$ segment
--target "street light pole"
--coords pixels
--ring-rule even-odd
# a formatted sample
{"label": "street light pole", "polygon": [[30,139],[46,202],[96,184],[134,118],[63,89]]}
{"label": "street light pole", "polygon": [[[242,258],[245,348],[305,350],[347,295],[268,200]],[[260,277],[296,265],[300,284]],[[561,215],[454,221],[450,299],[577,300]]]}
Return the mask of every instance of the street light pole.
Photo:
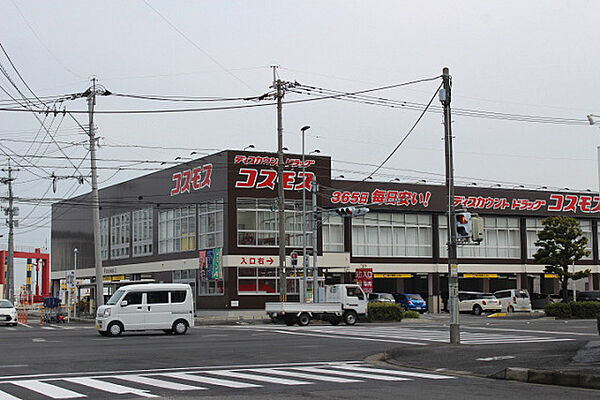
{"label": "street light pole", "polygon": [[302,209],[303,249],[303,296],[302,301],[306,304],[307,294],[306,292],[307,288],[307,276],[308,262],[306,250],[307,245],[306,236],[306,185],[305,162],[305,131],[311,128],[309,126],[305,126],[301,128],[302,138],[302,183],[303,181],[302,190]]}
{"label": "street light pole", "polygon": [[78,249],[74,247],[74,268],[75,274],[74,278],[75,282],[75,289],[76,293],[75,298],[75,316],[79,315],[78,314],[79,291],[77,284],[77,261]]}

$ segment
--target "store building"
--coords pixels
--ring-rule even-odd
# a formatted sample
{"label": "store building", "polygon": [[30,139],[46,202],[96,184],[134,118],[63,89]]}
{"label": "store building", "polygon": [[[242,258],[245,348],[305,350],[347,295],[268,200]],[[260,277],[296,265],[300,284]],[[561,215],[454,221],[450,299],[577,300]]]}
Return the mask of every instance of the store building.
{"label": "store building", "polygon": [[[104,276],[108,290],[129,281],[191,283],[196,294],[196,307],[205,309],[262,308],[265,301],[278,300],[278,288],[277,155],[272,153],[235,151],[228,150],[185,163],[100,190],[101,242]],[[356,269],[371,268],[374,274],[373,289],[377,292],[403,292],[442,297],[447,293],[447,198],[444,186],[413,183],[331,180],[331,158],[311,155],[305,158],[306,183],[302,182],[302,156],[286,154],[284,174],[287,264],[290,265],[289,252],[302,249],[302,190],[318,182],[317,206],[324,210],[317,224],[318,262],[320,274],[329,282],[353,282]],[[600,197],[591,193],[556,192],[470,186],[456,188],[455,204],[484,217],[485,239],[480,245],[458,247],[460,290],[493,291],[508,288],[525,288],[532,292],[557,293],[559,281],[544,274],[544,267],[533,262],[534,244],[543,218],[552,215],[568,215],[577,218],[589,243],[590,256],[578,263],[574,268],[592,270],[592,276],[579,283],[581,289],[594,290],[600,288],[598,217],[600,213]],[[73,251],[78,248],[77,278],[85,284],[92,282],[95,275],[91,201],[91,195],[87,194],[53,204],[52,211],[51,276],[54,289],[73,267]],[[368,205],[371,211],[362,217],[342,218],[330,209],[349,205]],[[298,300],[302,278],[300,273],[291,273],[287,280],[288,300]],[[307,232],[310,253],[312,240],[312,223]],[[312,209],[311,193],[307,192],[307,211]]]}

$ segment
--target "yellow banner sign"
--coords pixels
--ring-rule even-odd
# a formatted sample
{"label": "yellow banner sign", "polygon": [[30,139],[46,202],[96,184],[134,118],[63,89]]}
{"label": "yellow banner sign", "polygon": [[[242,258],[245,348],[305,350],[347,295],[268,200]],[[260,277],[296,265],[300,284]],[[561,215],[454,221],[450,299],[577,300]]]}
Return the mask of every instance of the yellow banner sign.
{"label": "yellow banner sign", "polygon": [[374,276],[374,278],[412,278],[412,274],[394,273],[375,273]]}
{"label": "yellow banner sign", "polygon": [[498,274],[463,274],[463,278],[498,278]]}
{"label": "yellow banner sign", "polygon": [[548,274],[544,274],[544,278],[558,278],[560,277],[556,274],[550,274],[546,273]]}

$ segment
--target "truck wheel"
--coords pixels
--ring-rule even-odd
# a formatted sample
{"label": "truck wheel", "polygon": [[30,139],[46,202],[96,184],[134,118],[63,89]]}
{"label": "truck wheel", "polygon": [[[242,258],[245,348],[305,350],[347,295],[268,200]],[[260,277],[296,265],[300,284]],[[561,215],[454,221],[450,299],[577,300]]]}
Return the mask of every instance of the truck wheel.
{"label": "truck wheel", "polygon": [[174,322],[172,330],[176,335],[182,335],[186,333],[188,329],[188,325],[186,321],[184,320],[178,320]]}
{"label": "truck wheel", "polygon": [[107,333],[108,331],[109,335],[114,337],[116,336],[120,336],[123,330],[123,329],[122,325],[118,322],[112,322],[108,325],[107,329]]}
{"label": "truck wheel", "polygon": [[352,311],[346,311],[344,314],[343,319],[346,325],[353,325],[355,324],[357,320],[357,316],[356,312]]}
{"label": "truck wheel", "polygon": [[329,321],[331,325],[337,326],[341,322],[341,318],[337,316],[333,317],[329,320]]}
{"label": "truck wheel", "polygon": [[474,315],[481,315],[482,311],[482,308],[478,305],[477,304],[475,305],[474,306],[472,311]]}
{"label": "truck wheel", "polygon": [[295,318],[296,317],[287,315],[284,317],[284,321],[287,326],[293,326],[295,323]]}
{"label": "truck wheel", "polygon": [[302,313],[298,318],[298,325],[301,326],[305,326],[309,325],[311,319],[309,314],[305,313]]}

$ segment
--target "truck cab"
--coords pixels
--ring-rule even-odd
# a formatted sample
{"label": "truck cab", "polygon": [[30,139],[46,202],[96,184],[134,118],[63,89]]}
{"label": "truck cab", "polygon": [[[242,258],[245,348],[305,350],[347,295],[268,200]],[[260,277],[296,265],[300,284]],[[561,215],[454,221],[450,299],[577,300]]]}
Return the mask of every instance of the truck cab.
{"label": "truck cab", "polygon": [[325,302],[338,302],[342,304],[342,310],[354,310],[359,316],[367,313],[368,298],[360,286],[351,284],[336,284],[334,285],[329,285],[325,287]]}

